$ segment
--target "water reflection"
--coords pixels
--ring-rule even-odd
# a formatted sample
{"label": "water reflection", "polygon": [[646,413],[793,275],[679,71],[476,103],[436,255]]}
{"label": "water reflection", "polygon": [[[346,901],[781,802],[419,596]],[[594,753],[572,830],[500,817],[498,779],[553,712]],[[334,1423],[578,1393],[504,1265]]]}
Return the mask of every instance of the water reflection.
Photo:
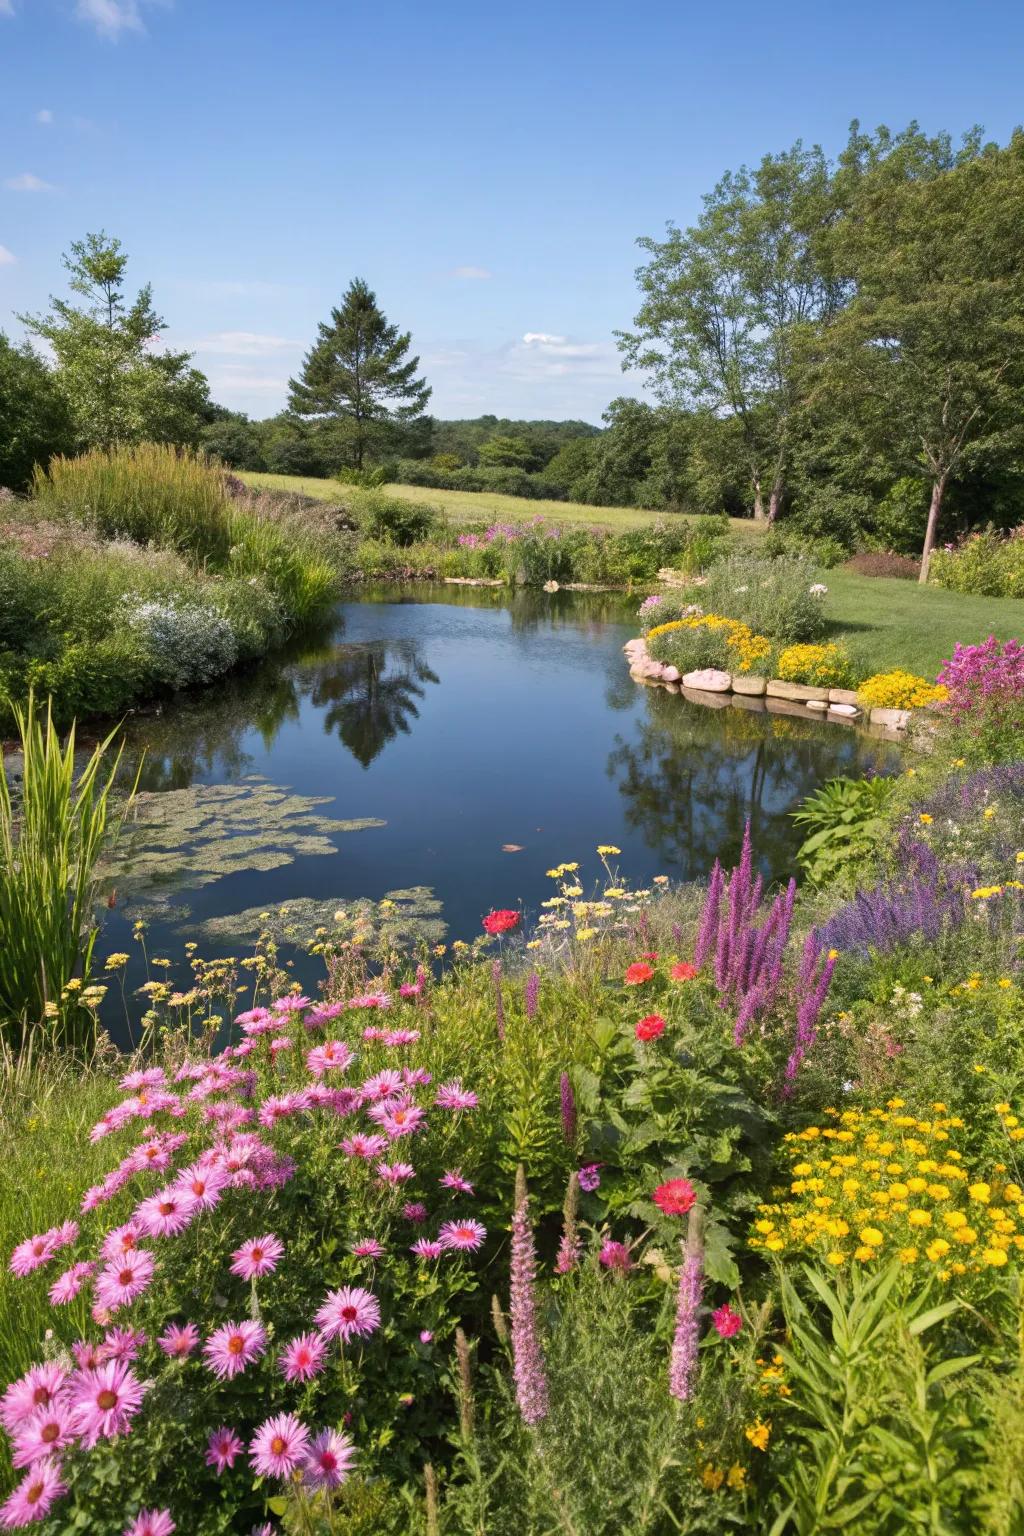
{"label": "water reflection", "polygon": [[405,639],[393,642],[383,642],[351,648],[318,671],[309,693],[312,704],[322,712],[324,732],[335,734],[365,770],[399,733],[409,735],[412,720],[420,718],[416,701],[423,699],[427,684],[438,685],[441,678],[421,659],[416,642]]}

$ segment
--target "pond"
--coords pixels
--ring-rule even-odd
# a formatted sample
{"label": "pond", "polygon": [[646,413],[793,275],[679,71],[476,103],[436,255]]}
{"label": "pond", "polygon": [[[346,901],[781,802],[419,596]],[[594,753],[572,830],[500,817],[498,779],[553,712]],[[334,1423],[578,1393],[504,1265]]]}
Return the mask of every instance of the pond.
{"label": "pond", "polygon": [[[595,845],[608,842],[621,848],[620,868],[632,883],[704,877],[715,857],[733,859],[749,816],[763,872],[771,879],[788,875],[800,837],[788,815],[799,799],[832,774],[888,771],[898,759],[893,748],[852,729],[729,708],[713,711],[631,681],[620,647],[637,630],[636,601],[617,596],[445,587],[365,590],[339,606],[326,633],[252,672],[129,723],[129,764],[142,762],[140,806],[104,878],[110,901],[99,951],[133,950],[130,924],[140,914],[148,920],[148,950],[180,960],[186,940],[198,940],[202,954],[244,954],[264,912],[292,902],[311,926],[359,897],[378,901],[391,893],[431,939],[475,936],[485,911],[521,905],[529,916],[552,890],[544,872],[555,862],[580,859],[585,886],[598,875]],[[318,968],[299,952],[294,974],[314,983]],[[144,978],[134,958],[125,979],[129,990]]]}

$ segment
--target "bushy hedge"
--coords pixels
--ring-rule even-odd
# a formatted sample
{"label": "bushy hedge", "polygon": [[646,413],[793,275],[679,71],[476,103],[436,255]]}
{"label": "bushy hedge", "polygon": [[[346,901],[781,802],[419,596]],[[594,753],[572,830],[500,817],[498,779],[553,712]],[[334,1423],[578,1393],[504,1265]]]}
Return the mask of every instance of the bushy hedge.
{"label": "bushy hedge", "polygon": [[1024,597],[1024,525],[1005,535],[991,528],[968,537],[956,546],[948,546],[933,553],[930,566],[930,577],[937,585],[966,594],[996,597]]}
{"label": "bushy hedge", "polygon": [[708,610],[743,622],[756,632],[787,643],[808,642],[819,638],[826,629],[826,613],[822,600],[828,590],[814,565],[804,560],[785,557],[770,559],[741,555],[720,562],[712,567],[701,596],[701,605]]}
{"label": "bushy hedge", "polygon": [[538,500],[566,500],[566,492],[559,482],[509,466],[442,468],[428,461],[416,460],[400,460],[396,466],[395,479],[399,483],[442,489],[503,494]]}

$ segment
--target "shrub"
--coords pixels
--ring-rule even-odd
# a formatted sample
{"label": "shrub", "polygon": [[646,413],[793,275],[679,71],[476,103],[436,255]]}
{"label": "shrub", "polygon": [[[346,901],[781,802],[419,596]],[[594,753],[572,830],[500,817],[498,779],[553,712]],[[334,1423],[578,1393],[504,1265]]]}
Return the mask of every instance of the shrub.
{"label": "shrub", "polygon": [[823,568],[831,568],[845,561],[849,552],[848,545],[842,540],[825,533],[817,533],[790,526],[775,524],[764,537],[759,546],[761,556],[774,559],[784,557],[801,559]]}
{"label": "shrub", "polygon": [[858,699],[863,707],[914,708],[925,707],[945,700],[947,690],[943,685],[931,683],[927,679],[897,669],[887,673],[875,674],[862,682],[858,689]]}
{"label": "shrub", "polygon": [[51,659],[36,657],[20,658],[10,673],[10,698],[23,698],[33,689],[40,697],[51,696],[55,720],[63,724],[91,716],[118,716],[155,685],[149,671],[149,653],[131,634],[120,631],[100,638],[63,643],[57,655]]}
{"label": "shrub", "polygon": [[714,667],[748,673],[766,664],[771,653],[771,643],[762,636],[754,635],[746,625],[714,614],[694,616],[661,624],[647,632],[649,654],[655,659],[674,665],[682,672]]}
{"label": "shrub", "polygon": [[207,683],[235,666],[238,656],[238,646],[229,620],[212,608],[200,603],[171,601],[144,601],[129,608],[126,622],[146,651],[150,674],[159,682],[176,690]]}
{"label": "shrub", "polygon": [[975,755],[989,762],[1019,756],[1024,730],[1024,644],[1014,638],[1001,645],[993,635],[978,645],[957,645],[952,658],[944,662],[939,675],[939,684],[946,702],[945,712],[955,728],[956,738]]}
{"label": "shrub", "polygon": [[826,615],[823,601],[828,589],[818,581],[815,567],[800,559],[783,558],[766,560],[754,556],[735,556],[712,567],[701,599],[714,612],[742,621],[758,634],[789,643],[816,640],[825,631]]}
{"label": "shrub", "polygon": [[857,574],[869,577],[917,580],[920,569],[919,560],[901,554],[880,552],[863,552],[845,561],[844,568]]}
{"label": "shrub", "polygon": [[228,519],[231,541],[228,568],[232,575],[242,578],[259,578],[270,587],[290,622],[304,623],[321,613],[334,601],[339,583],[336,567],[313,538],[305,536],[292,524],[274,519],[253,508],[234,505]]}
{"label": "shrub", "polygon": [[797,858],[812,884],[824,885],[840,878],[848,878],[876,858],[889,825],[884,813],[892,798],[897,781],[880,777],[864,779],[835,778],[804,799],[792,816],[793,822],[809,832],[797,853]]}
{"label": "shrub", "polygon": [[929,570],[930,579],[940,586],[963,593],[996,597],[1024,597],[1024,525],[1006,534],[990,529],[971,535],[956,546],[950,545],[933,552]]}
{"label": "shrub", "polygon": [[849,686],[853,679],[853,664],[844,646],[835,643],[794,645],[787,647],[780,653],[776,666],[776,675],[782,680],[824,688]]}
{"label": "shrub", "polygon": [[365,537],[405,548],[430,537],[438,526],[440,519],[436,509],[428,503],[410,501],[400,497],[389,496],[376,492],[365,495],[359,503],[362,528]]}

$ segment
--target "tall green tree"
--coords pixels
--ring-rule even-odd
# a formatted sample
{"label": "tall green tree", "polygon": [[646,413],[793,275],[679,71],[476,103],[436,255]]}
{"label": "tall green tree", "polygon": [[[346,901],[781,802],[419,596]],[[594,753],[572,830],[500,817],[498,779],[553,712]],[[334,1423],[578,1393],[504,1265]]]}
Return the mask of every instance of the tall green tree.
{"label": "tall green tree", "polygon": [[69,410],[52,371],[28,343],[17,347],[0,332],[0,486],[21,491],[28,486],[36,463],[45,466],[52,455],[70,451],[73,444],[72,424]]}
{"label": "tall green tree", "polygon": [[362,279],[354,279],[345,293],[340,308],[332,308],[330,321],[320,323],[316,341],[304,359],[300,377],[289,381],[289,408],[296,416],[338,426],[351,466],[362,470],[368,452],[387,445],[390,431],[421,418],[432,391],[424,379],[415,377],[420,364],[419,356],[408,357],[412,335],[387,322],[374,293]]}
{"label": "tall green tree", "polygon": [[857,409],[868,433],[890,441],[899,472],[924,478],[930,490],[919,579],[926,581],[948,486],[983,457],[1005,453],[1014,435],[1024,377],[1024,217],[1024,133],[1017,131],[1004,150],[971,137],[957,156],[923,169],[905,156],[890,154],[869,165],[833,238],[837,267],[854,287],[852,301],[827,329],[822,380],[835,399]]}
{"label": "tall green tree", "polygon": [[77,447],[88,448],[150,440],[194,445],[209,410],[208,386],[203,375],[190,365],[191,353],[153,350],[165,325],[153,308],[151,287],[147,283],[130,304],[123,289],[128,258],[118,241],[102,232],[73,243],[63,259],[71,291],[85,301],[82,305],[51,297],[51,312],[45,316],[20,316],[29,331],[49,343],[54,353],[56,381],[70,409]]}
{"label": "tall green tree", "polygon": [[652,259],[636,273],[643,299],[632,332],[619,334],[626,362],[651,373],[660,398],[666,403],[737,418],[755,518],[776,518],[784,497],[790,450],[790,419],[799,398],[799,353],[802,334],[834,313],[843,302],[843,286],[828,271],[825,237],[836,214],[836,192],[829,164],[820,147],[806,149],[799,143],[781,155],[767,156],[756,169],[727,174],[707,197],[697,224],[683,231],[670,222],[665,241],[643,238],[638,242]]}

